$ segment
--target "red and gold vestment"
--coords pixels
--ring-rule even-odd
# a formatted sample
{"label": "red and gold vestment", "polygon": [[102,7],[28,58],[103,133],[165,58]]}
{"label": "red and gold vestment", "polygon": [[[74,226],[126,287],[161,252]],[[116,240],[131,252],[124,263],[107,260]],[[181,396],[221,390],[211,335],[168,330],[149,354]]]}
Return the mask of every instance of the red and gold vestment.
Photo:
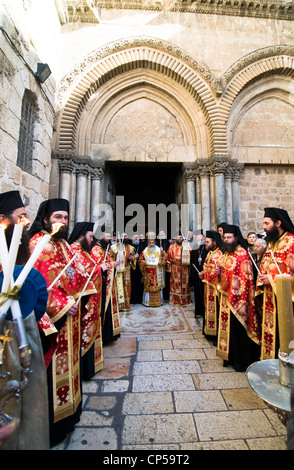
{"label": "red and gold vestment", "polygon": [[[284,232],[278,240],[274,243],[269,243],[266,251],[263,256],[260,266],[260,274],[267,274],[270,285],[264,285],[260,280],[260,276],[257,277],[256,296],[263,294],[263,307],[262,322],[261,345],[261,360],[272,359],[276,358],[277,352],[276,336],[277,328],[277,318],[276,295],[275,276],[280,273],[275,263],[275,259],[282,274],[293,274],[294,252],[294,235],[288,232]],[[294,303],[294,285],[292,282],[292,299]],[[271,250],[274,256],[271,255]]]}
{"label": "red and gold vestment", "polygon": [[95,359],[95,372],[97,372],[103,368],[103,358],[102,335],[101,309],[102,291],[102,280],[101,267],[97,265],[95,268],[95,262],[89,253],[86,252],[81,246],[79,242],[73,242],[70,246],[73,252],[78,254],[78,259],[84,267],[87,273],[93,283],[97,292],[96,294],[92,294],[86,304],[82,309],[81,313],[82,325],[82,335],[81,339],[82,353],[82,357],[89,350],[95,342],[95,351],[94,355]]}
{"label": "red and gold vestment", "polygon": [[[88,277],[86,272],[78,261],[74,260],[69,269],[59,279],[49,292],[46,313],[55,326],[59,320],[63,320],[62,325],[55,336],[54,348],[45,357],[46,366],[51,360],[52,368],[53,398],[54,422],[57,422],[75,413],[81,400],[80,354],[81,350],[81,314],[80,309],[75,316],[66,316],[67,312],[76,302],[86,282]],[[45,278],[48,286],[52,283],[74,255],[66,240],[56,240],[51,238],[34,266]],[[38,241],[47,232],[38,232],[30,239],[30,249],[33,250]],[[90,282],[83,295],[88,295],[97,293],[94,285]],[[46,328],[46,324],[43,330],[45,335],[52,332],[52,328]],[[38,325],[42,328],[44,322]]]}
{"label": "red and gold vestment", "polygon": [[[120,263],[116,269],[116,273],[115,278],[117,285],[117,289],[119,305],[119,309],[123,311],[130,311],[131,286],[131,269],[135,269],[137,261],[134,247],[128,244],[118,243],[111,246],[111,249],[116,259]],[[120,246],[123,250],[119,250]]]}
{"label": "red and gold vestment", "polygon": [[238,320],[244,328],[249,338],[259,345],[260,336],[255,307],[254,298],[255,290],[252,265],[250,257],[247,251],[239,245],[233,253],[225,253],[220,260],[221,273],[219,287],[220,297],[218,339],[216,355],[228,361],[229,355],[230,331],[230,315],[233,314]]}
{"label": "red and gold vestment", "polygon": [[167,252],[166,271],[170,273],[170,298],[169,300],[170,304],[185,306],[191,304],[191,292],[189,280],[190,266],[186,264],[183,264],[183,246],[178,244],[175,242],[168,248]]}
{"label": "red and gold vestment", "polygon": [[216,336],[217,332],[217,324],[218,302],[219,290],[218,292],[219,283],[218,274],[215,273],[216,267],[216,263],[218,267],[219,265],[220,259],[223,255],[222,251],[217,247],[213,252],[209,251],[207,255],[203,265],[203,269],[204,294],[205,316],[204,321],[204,334],[211,336]]}
{"label": "red and gold vestment", "polygon": [[167,257],[167,253],[161,251],[159,247],[155,246],[153,252],[147,246],[141,253],[138,261],[140,270],[141,270],[144,287],[142,302],[145,306],[156,307],[163,305],[163,298],[162,291],[165,286],[165,280],[164,276],[165,272],[164,267]]}
{"label": "red and gold vestment", "polygon": [[113,331],[113,336],[120,334],[121,330],[121,326],[119,312],[119,307],[117,293],[117,288],[115,280],[114,256],[111,250],[109,248],[107,254],[105,249],[101,245],[99,242],[96,242],[91,251],[91,256],[98,265],[105,263],[109,263],[110,267],[107,272],[106,289],[106,296],[105,307],[104,312],[101,312],[103,320],[105,318],[105,314],[110,302],[111,306],[112,323]]}

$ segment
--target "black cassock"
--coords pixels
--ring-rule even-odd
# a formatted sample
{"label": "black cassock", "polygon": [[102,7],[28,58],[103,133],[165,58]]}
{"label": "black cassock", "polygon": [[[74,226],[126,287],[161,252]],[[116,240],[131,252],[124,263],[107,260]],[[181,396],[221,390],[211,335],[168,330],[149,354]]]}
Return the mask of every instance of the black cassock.
{"label": "black cassock", "polygon": [[192,250],[190,256],[190,286],[194,288],[195,315],[196,316],[201,316],[204,318],[205,311],[204,298],[204,284],[199,277],[197,272],[193,265],[195,265],[200,273],[203,269],[203,265],[208,252],[205,248],[205,245],[201,245],[200,247],[195,250]]}

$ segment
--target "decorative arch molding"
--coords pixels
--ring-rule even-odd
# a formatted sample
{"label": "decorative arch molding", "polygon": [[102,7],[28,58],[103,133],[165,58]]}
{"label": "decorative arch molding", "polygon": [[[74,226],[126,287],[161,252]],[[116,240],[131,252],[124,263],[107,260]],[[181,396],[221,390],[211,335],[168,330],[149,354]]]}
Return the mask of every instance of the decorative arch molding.
{"label": "decorative arch molding", "polygon": [[[219,136],[222,142],[227,131],[227,124],[232,107],[236,99],[241,92],[253,82],[263,78],[275,75],[282,75],[288,78],[294,78],[294,46],[275,46],[259,50],[242,58],[227,71],[222,78],[222,82],[223,92],[220,100],[219,109]],[[214,148],[218,149],[218,143],[216,140]]]}
{"label": "decorative arch molding", "polygon": [[99,88],[113,78],[139,68],[153,73],[155,75],[169,78],[166,82],[175,83],[185,89],[201,109],[209,135],[209,151],[213,154],[216,129],[214,123],[217,117],[217,82],[213,78],[209,70],[190,56],[184,51],[164,41],[143,37],[125,40],[112,43],[92,53],[68,75],[63,79],[57,92],[56,111],[56,149],[65,150],[76,150],[77,135],[79,122],[86,105]]}

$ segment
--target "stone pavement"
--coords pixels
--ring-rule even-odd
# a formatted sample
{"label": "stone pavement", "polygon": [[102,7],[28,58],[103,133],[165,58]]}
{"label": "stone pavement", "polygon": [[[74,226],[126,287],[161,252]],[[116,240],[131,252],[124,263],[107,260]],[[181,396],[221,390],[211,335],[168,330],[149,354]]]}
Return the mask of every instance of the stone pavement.
{"label": "stone pavement", "polygon": [[83,410],[81,418],[73,433],[61,444],[53,449],[60,450],[101,450],[108,451],[121,450],[125,451],[146,450],[150,451],[171,450],[286,450],[286,429],[277,416],[250,388],[245,373],[236,372],[230,367],[223,368],[223,361],[215,356],[215,347],[202,336],[202,319],[194,316],[194,305],[185,309],[186,316],[193,327],[192,334],[171,334],[147,336],[122,336],[115,342],[104,348],[105,367],[89,381],[83,383]]}

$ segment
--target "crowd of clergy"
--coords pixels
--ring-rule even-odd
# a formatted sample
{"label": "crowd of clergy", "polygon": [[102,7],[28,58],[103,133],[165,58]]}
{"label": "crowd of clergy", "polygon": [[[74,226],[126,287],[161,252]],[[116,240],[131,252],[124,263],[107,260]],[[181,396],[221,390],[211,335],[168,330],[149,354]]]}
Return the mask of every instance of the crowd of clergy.
{"label": "crowd of clergy", "polygon": [[[6,241],[7,255],[13,248],[14,229],[19,222],[24,224],[9,287],[4,289],[5,250],[0,248],[1,271],[0,276],[0,398],[0,446],[4,449],[49,449],[63,441],[79,421],[82,411],[82,384],[96,375],[104,367],[103,346],[119,339],[122,330],[120,312],[131,312],[133,304],[141,304],[150,309],[162,307],[165,302],[184,308],[194,303],[196,316],[203,319],[203,335],[216,347],[216,356],[222,359],[224,367],[231,366],[235,371],[244,372],[253,362],[277,358],[280,351],[288,355],[294,350],[293,297],[278,302],[277,293],[281,282],[289,282],[293,293],[294,227],[287,210],[270,206],[264,209],[263,234],[249,232],[244,238],[238,226],[222,223],[214,230],[197,233],[190,231],[184,236],[180,230],[173,239],[167,239],[164,231],[136,234],[129,238],[127,233],[108,233],[99,226],[99,238],[96,224],[86,221],[76,223],[69,233],[69,202],[61,198],[50,199],[41,203],[34,221],[29,220],[30,215],[18,191],[10,191],[0,195],[0,225]],[[29,260],[39,248],[38,255],[22,286],[18,286],[16,281]],[[290,326],[279,314],[289,302],[291,310]],[[15,304],[19,305],[21,314],[21,334],[16,329]]]}

